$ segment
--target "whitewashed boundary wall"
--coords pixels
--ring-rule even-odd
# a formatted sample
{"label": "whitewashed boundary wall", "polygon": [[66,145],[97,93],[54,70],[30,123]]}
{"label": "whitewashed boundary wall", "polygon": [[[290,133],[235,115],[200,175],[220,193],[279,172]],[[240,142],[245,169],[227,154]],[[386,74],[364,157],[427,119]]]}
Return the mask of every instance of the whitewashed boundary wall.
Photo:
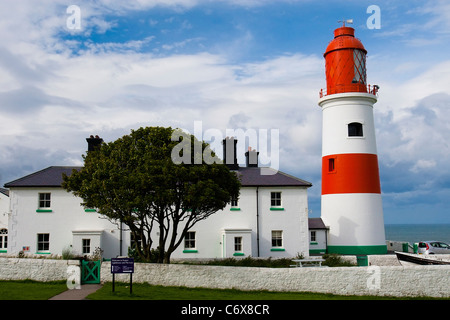
{"label": "whitewashed boundary wall", "polygon": [[38,281],[51,281],[68,280],[68,266],[79,266],[80,262],[77,260],[67,260],[45,259],[10,258],[0,258],[0,280],[24,280],[26,279]]}
{"label": "whitewashed boundary wall", "polygon": [[[155,285],[218,288],[233,288],[243,290],[258,290],[331,293],[342,295],[370,295],[403,297],[407,296],[450,297],[450,266],[415,266],[411,267],[393,266],[318,268],[314,267],[304,268],[266,268],[210,266],[172,264],[168,265],[160,264],[135,263],[135,272],[133,276],[133,283],[147,283]],[[67,271],[70,266],[79,265],[78,261],[38,259],[0,258],[0,280],[11,280],[30,279],[40,281],[67,280]],[[110,262],[103,262],[101,268],[101,282],[108,282],[113,280],[110,271]],[[116,281],[128,282],[130,276],[126,274],[116,275]]]}
{"label": "whitewashed boundary wall", "polygon": [[[342,295],[353,295],[404,296],[450,297],[450,266],[420,266],[416,267],[386,266],[322,268],[318,267],[298,268],[266,268],[244,267],[209,266],[172,264],[168,265],[136,263],[132,281],[156,285],[219,288],[231,288],[243,290],[260,290],[327,293]],[[110,263],[104,262],[101,269],[101,281],[111,281]],[[116,275],[116,281],[129,282],[129,274]]]}

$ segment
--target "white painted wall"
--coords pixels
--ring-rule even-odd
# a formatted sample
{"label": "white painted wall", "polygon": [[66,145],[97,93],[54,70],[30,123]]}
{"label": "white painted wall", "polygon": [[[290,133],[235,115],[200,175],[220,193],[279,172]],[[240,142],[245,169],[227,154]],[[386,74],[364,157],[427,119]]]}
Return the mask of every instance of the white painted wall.
{"label": "white painted wall", "polygon": [[[307,189],[290,187],[268,188],[258,188],[258,205],[259,217],[256,216],[257,209],[256,187],[242,187],[239,202],[239,211],[232,211],[229,206],[195,225],[191,231],[196,231],[196,247],[194,252],[184,253],[184,241],[173,254],[172,258],[220,258],[226,256],[232,256],[234,236],[243,235],[244,256],[258,256],[258,236],[259,238],[259,257],[288,257],[300,254],[307,256],[309,251]],[[29,254],[47,254],[60,255],[65,248],[71,247],[75,254],[82,254],[82,239],[91,238],[91,253],[97,245],[102,247],[104,259],[114,257],[120,254],[119,249],[121,233],[117,225],[112,223],[95,212],[86,212],[80,204],[82,200],[60,188],[11,188],[10,193],[12,215],[9,224],[9,237],[8,254],[15,254],[29,246]],[[39,196],[42,192],[51,192],[51,212],[35,212],[38,208]],[[50,233],[50,247],[48,252],[37,252],[37,233]],[[270,211],[270,195],[271,191],[282,191],[282,211]],[[283,230],[283,244],[282,251],[274,251],[271,244],[272,230]],[[122,232],[122,255],[127,255],[130,244],[130,234],[125,225]],[[259,228],[256,224],[259,219]]]}
{"label": "white painted wall", "polygon": [[[327,243],[327,232],[329,231],[322,229],[313,229],[309,231],[310,235],[309,252],[313,254],[324,254],[326,253]],[[312,232],[315,231],[315,241],[311,241],[311,232]]]}
{"label": "white painted wall", "polygon": [[[319,104],[322,108],[322,156],[337,154],[354,153],[360,153],[377,154],[373,112],[373,105],[377,100],[376,95],[365,93],[341,93],[323,97],[319,100]],[[363,124],[363,137],[348,137],[348,129],[347,125],[353,122],[358,122]]]}
{"label": "white painted wall", "polygon": [[[42,255],[49,254],[60,255],[65,248],[72,246],[74,253],[81,254],[81,237],[74,236],[73,232],[90,232],[102,230],[106,235],[102,238],[102,248],[104,251],[104,257],[113,257],[117,255],[119,250],[119,234],[117,226],[105,219],[101,219],[96,212],[85,212],[84,208],[80,205],[80,199],[67,192],[61,188],[11,188],[10,193],[12,215],[9,222],[9,236],[8,253],[17,253],[23,250],[23,247],[29,247],[28,253],[33,254],[37,253]],[[35,212],[38,208],[39,193],[46,192],[51,193],[51,212]],[[37,243],[37,233],[46,233],[50,234],[50,246],[48,252],[38,252]],[[91,250],[93,251],[97,243],[93,236],[92,246]]]}
{"label": "white painted wall", "polygon": [[[420,266],[414,267],[390,266],[350,267],[324,268],[313,267],[305,268],[262,268],[240,267],[206,266],[196,265],[135,263],[134,283],[148,283],[156,285],[218,288],[231,288],[243,290],[259,290],[330,293],[344,295],[411,296],[450,297],[450,266]],[[69,275],[68,271],[70,267],[79,265],[79,261],[43,259],[0,258],[0,280],[9,280],[30,279],[40,281],[66,280]],[[101,266],[101,282],[112,282],[110,262],[103,262]],[[129,282],[129,274],[116,275],[116,281]],[[368,256],[370,261],[375,256]],[[391,255],[383,255],[382,259]]]}
{"label": "white painted wall", "polygon": [[8,221],[9,203],[9,197],[5,195],[2,193],[0,193],[0,229],[3,228],[8,228]]}
{"label": "white painted wall", "polygon": [[[235,236],[243,236],[245,251],[245,256],[260,257],[292,257],[298,254],[309,255],[308,216],[307,188],[289,187],[242,187],[238,206],[240,210],[230,210],[230,205],[206,219],[196,224],[191,230],[196,232],[196,252],[183,253],[184,243],[172,254],[172,258],[213,258],[232,257],[234,252],[232,244]],[[283,244],[282,251],[272,251],[272,230],[283,230]],[[282,206],[284,210],[276,211],[271,210],[271,191],[276,192],[282,192]],[[259,212],[257,217],[257,207]]]}
{"label": "white painted wall", "polygon": [[385,244],[385,235],[381,194],[368,194],[361,193],[357,194],[332,194],[322,195],[322,216],[323,221],[326,226],[331,226],[329,232],[329,244],[336,245],[357,245],[361,246],[372,245],[381,245]]}

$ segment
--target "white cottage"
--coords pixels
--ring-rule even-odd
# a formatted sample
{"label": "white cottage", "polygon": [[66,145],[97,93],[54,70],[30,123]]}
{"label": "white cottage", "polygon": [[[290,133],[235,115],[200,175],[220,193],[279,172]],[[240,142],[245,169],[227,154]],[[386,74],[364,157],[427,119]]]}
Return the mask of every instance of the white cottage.
{"label": "white cottage", "polygon": [[4,253],[7,252],[8,232],[8,223],[9,203],[9,193],[8,189],[0,188],[0,253]]}
{"label": "white cottage", "polygon": [[[242,185],[239,200],[233,201],[227,207],[195,225],[186,236],[183,244],[172,254],[172,258],[187,258],[258,257],[291,257],[301,254],[307,256],[309,251],[308,210],[307,189],[311,187],[311,183],[276,170],[269,175],[260,173],[262,168],[248,160],[252,155],[247,153],[247,167],[240,167],[236,162],[230,165],[230,169],[234,170],[241,180]],[[63,173],[68,174],[81,167],[53,166],[5,184],[5,188],[9,188],[10,208],[8,254],[15,254],[19,252],[42,255],[50,254],[61,255],[64,249],[70,249],[76,254],[91,255],[97,247],[102,248],[104,259],[126,254],[131,244],[130,233],[124,225],[115,224],[104,218],[94,210],[81,207],[81,199],[65,191],[61,186]]]}

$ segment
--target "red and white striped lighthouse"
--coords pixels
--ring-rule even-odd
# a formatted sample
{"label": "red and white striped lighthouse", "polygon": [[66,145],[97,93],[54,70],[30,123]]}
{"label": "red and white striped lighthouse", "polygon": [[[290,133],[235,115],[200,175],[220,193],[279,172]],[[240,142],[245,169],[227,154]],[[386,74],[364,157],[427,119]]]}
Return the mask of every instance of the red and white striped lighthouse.
{"label": "red and white striped lighthouse", "polygon": [[321,90],[318,104],[322,108],[323,116],[322,149],[322,179],[321,216],[325,224],[330,227],[327,248],[328,253],[349,254],[381,254],[386,252],[384,224],[373,112],[373,106],[377,101],[378,86],[369,86],[366,81],[366,50],[361,42],[354,35],[354,29],[344,25],[334,31],[334,38],[329,44],[324,55],[326,66],[326,91]]}

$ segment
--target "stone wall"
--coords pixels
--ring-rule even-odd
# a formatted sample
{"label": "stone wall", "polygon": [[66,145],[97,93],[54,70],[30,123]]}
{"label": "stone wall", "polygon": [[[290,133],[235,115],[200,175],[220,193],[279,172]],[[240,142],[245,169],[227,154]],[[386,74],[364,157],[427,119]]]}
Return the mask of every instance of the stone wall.
{"label": "stone wall", "polygon": [[67,260],[45,259],[10,258],[0,258],[0,280],[23,280],[28,279],[38,281],[49,281],[68,280],[68,266],[79,266],[79,260]]}
{"label": "stone wall", "polygon": [[[291,268],[266,268],[180,265],[140,264],[136,263],[133,278],[133,283],[142,282],[157,285],[217,288],[233,288],[243,290],[260,290],[328,293],[342,295],[415,296],[450,297],[450,266],[419,266],[415,267],[389,266],[347,267],[329,268],[325,267]],[[110,264],[106,262],[102,264],[101,277],[102,281],[111,281]],[[129,282],[129,275],[116,275],[116,281]]]}
{"label": "stone wall", "polygon": [[[174,264],[167,265],[135,263],[135,271],[133,275],[133,283],[148,283],[157,285],[217,288],[232,288],[244,290],[255,290],[288,291],[300,292],[304,291],[345,295],[413,296],[450,297],[450,266],[414,266],[410,267],[394,266],[347,267],[331,268],[326,267],[290,268],[265,268],[210,266]],[[69,267],[77,266],[80,262],[62,260],[36,259],[0,258],[0,280],[9,280],[30,279],[40,281],[67,280]],[[110,272],[110,262],[103,262],[101,268],[101,282],[112,282],[112,276]],[[129,282],[129,275],[125,274],[116,275],[116,281]]]}

